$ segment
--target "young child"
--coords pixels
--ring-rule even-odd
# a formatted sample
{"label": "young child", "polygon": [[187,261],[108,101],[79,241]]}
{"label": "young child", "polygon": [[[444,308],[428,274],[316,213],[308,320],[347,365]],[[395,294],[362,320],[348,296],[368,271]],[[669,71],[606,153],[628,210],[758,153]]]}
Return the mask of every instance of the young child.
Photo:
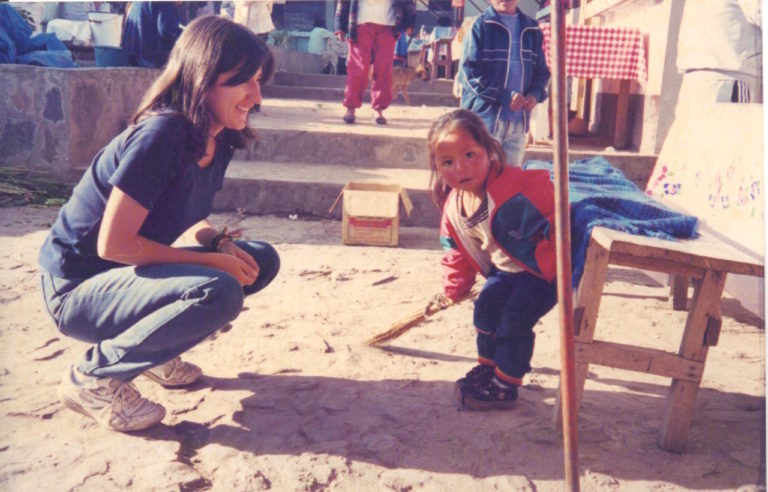
{"label": "young child", "polygon": [[470,409],[481,410],[510,408],[514,403],[524,375],[529,372],[535,336],[533,329],[537,321],[557,303],[555,282],[554,191],[548,170],[527,171],[505,165],[505,154],[501,144],[495,140],[475,113],[460,109],[442,116],[432,124],[428,137],[433,199],[443,210],[440,240],[447,252],[443,258],[445,295],[452,300],[460,298],[470,290],[478,273],[487,278],[476,302],[474,312],[479,364],[456,382],[456,395],[460,404]]}
{"label": "young child", "polygon": [[542,49],[542,34],[536,21],[527,16],[517,8],[518,0],[491,0],[491,5],[475,21],[468,36],[464,39],[461,67],[458,77],[462,88],[461,107],[477,113],[482,119],[489,132],[502,144],[509,164],[518,167],[522,165],[527,137],[530,126],[530,113],[536,104],[546,99],[550,75]]}

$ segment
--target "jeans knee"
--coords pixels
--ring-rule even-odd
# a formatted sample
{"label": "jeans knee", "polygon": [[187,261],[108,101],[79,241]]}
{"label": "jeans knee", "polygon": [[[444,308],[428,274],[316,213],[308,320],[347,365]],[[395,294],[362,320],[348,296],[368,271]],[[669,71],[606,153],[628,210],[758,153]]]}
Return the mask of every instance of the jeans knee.
{"label": "jeans knee", "polygon": [[265,261],[263,261],[263,267],[260,267],[260,274],[258,280],[261,285],[266,285],[272,281],[277,275],[281,267],[280,257],[276,249],[270,243],[262,243]]}
{"label": "jeans knee", "polygon": [[213,311],[216,325],[224,324],[236,318],[242,309],[244,301],[244,296],[243,289],[239,282],[233,277],[227,274],[222,274],[212,278],[206,285],[188,292],[186,297],[196,297],[197,305],[206,306]]}
{"label": "jeans knee", "polygon": [[257,241],[247,242],[241,246],[252,256],[259,266],[259,273],[255,282],[244,289],[246,295],[252,294],[261,290],[274,280],[278,273],[281,265],[279,255],[275,248],[269,243]]}

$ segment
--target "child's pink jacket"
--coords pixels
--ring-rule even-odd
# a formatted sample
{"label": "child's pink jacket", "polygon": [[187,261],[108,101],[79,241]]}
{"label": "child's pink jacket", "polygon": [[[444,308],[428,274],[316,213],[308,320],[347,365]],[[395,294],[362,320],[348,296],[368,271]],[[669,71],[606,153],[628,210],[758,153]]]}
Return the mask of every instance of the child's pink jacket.
{"label": "child's pink jacket", "polygon": [[[525,270],[548,281],[553,281],[556,273],[556,257],[554,213],[554,189],[548,170],[526,170],[505,166],[501,174],[491,172],[486,185],[491,233],[498,246],[517,264]],[[440,240],[446,252],[441,262],[444,271],[443,280],[445,295],[454,300],[466,294],[474,284],[477,272],[487,278],[491,270],[490,258],[478,248],[475,242],[454,225],[461,219],[456,202],[456,190],[452,190],[446,201],[442,213]]]}

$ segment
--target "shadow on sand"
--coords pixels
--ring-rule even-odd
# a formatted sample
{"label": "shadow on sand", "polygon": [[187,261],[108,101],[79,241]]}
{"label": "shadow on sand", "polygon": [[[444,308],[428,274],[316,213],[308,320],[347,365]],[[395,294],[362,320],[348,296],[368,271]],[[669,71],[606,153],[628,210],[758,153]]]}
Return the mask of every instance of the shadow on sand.
{"label": "shadow on sand", "polygon": [[[215,396],[227,391],[246,391],[252,394],[241,400],[241,408],[232,416],[237,425],[218,423],[224,414],[206,423],[182,422],[141,433],[148,440],[178,441],[178,460],[189,463],[201,448],[213,443],[256,455],[317,453],[334,455],[393,468],[412,468],[438,473],[457,473],[480,477],[521,474],[532,480],[562,480],[563,473],[561,435],[550,423],[555,391],[532,383],[522,388],[517,406],[512,412],[472,412],[459,410],[453,401],[453,381],[391,380],[365,381],[302,375],[298,372],[269,375],[242,373],[235,379],[204,377],[196,389],[215,388]],[[623,385],[623,391],[596,391],[587,386],[579,420],[581,468],[627,480],[659,480],[690,488],[733,489],[758,482],[764,474],[760,466],[760,443],[764,435],[764,400],[758,397],[703,388],[699,394],[687,451],[679,455],[664,452],[656,446],[666,390],[663,385],[600,380],[601,385]],[[736,474],[718,475],[720,467],[742,466],[744,473],[735,481]],[[685,467],[693,467],[702,473],[680,473]],[[532,376],[554,371],[544,368],[534,370]]]}

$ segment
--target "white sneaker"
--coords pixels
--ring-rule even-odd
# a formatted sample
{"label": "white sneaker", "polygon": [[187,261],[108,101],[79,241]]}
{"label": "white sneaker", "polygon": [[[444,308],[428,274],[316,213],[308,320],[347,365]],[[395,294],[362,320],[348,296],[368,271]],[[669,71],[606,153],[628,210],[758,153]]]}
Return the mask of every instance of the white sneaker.
{"label": "white sneaker", "polygon": [[179,356],[165,363],[154,367],[144,372],[143,375],[163,386],[168,387],[176,387],[189,385],[197,380],[202,373],[202,369],[194,364],[182,361]]}
{"label": "white sneaker", "polygon": [[72,367],[64,377],[59,387],[59,397],[66,407],[72,410],[94,419],[97,423],[103,427],[123,432],[145,429],[159,423],[164,417],[166,412],[164,407],[143,397],[132,383],[110,378],[90,378],[84,375],[79,379],[93,379],[89,382],[83,384],[76,379],[75,371]]}

